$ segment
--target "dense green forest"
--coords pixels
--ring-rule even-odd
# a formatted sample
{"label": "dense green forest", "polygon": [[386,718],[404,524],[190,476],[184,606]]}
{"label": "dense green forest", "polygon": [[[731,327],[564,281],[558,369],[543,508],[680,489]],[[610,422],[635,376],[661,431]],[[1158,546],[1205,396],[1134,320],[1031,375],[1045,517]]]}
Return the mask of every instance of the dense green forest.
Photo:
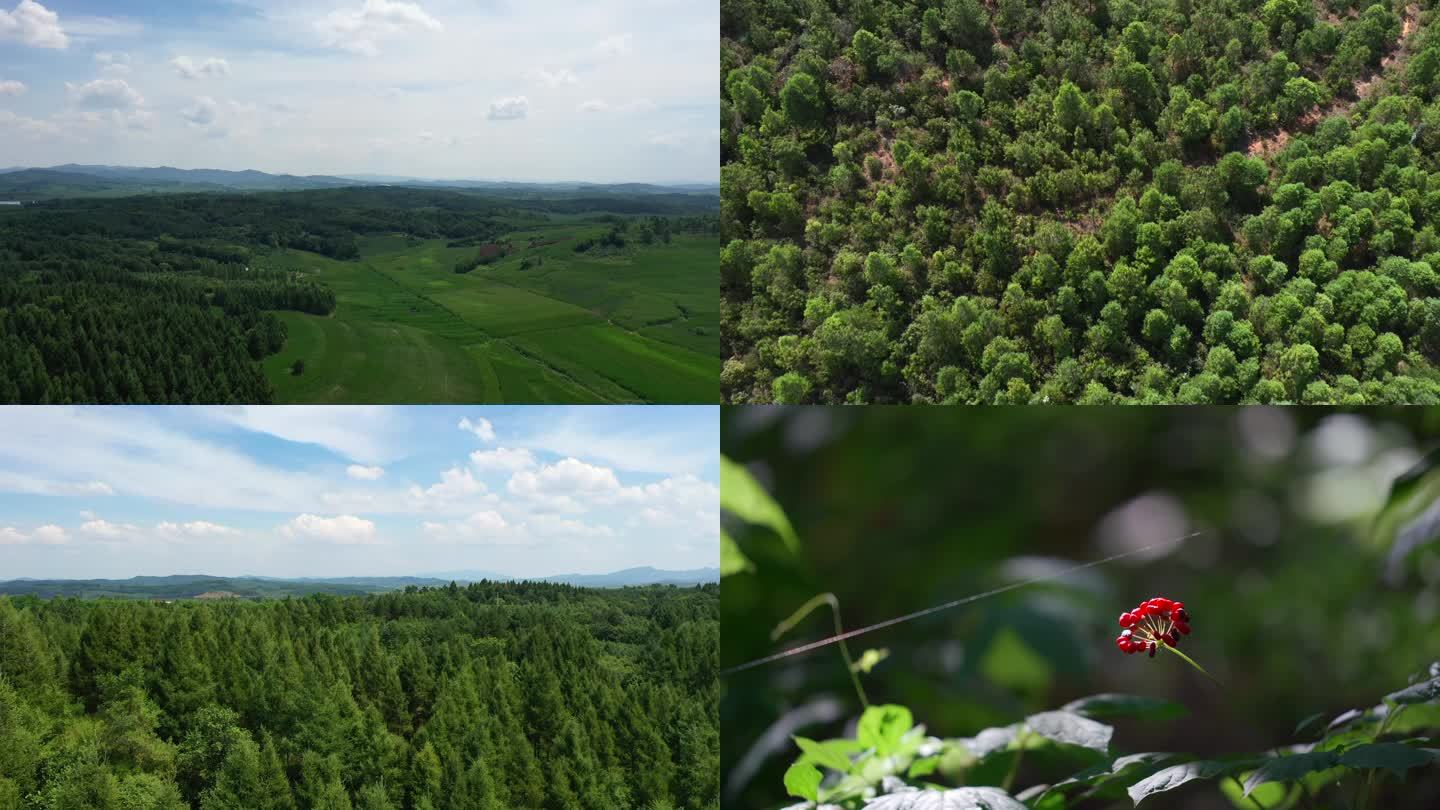
{"label": "dense green forest", "polygon": [[0,597],[0,808],[31,810],[173,809],[236,810],[563,808],[718,808],[718,586],[591,590],[553,584],[488,582],[364,597],[317,596],[256,602],[154,602]]}
{"label": "dense green forest", "polygon": [[722,312],[723,394],[729,402],[1257,402],[1432,403],[1440,401],[1440,235],[1440,43],[1427,0],[786,0],[722,0]]}
{"label": "dense green forest", "polygon": [[[281,313],[331,314],[338,305],[333,287],[295,266],[295,251],[354,264],[364,239],[377,234],[401,235],[410,240],[447,240],[452,244],[484,244],[520,226],[533,226],[585,213],[614,218],[626,230],[625,212],[652,212],[629,229],[648,244],[675,234],[714,233],[713,196],[680,194],[594,195],[528,193],[526,199],[507,199],[491,192],[378,187],[361,187],[290,192],[187,194],[50,200],[0,211],[0,403],[269,403],[275,398],[274,381],[267,378],[260,363],[284,349],[290,332]],[[654,215],[656,211],[690,214],[671,218]]]}

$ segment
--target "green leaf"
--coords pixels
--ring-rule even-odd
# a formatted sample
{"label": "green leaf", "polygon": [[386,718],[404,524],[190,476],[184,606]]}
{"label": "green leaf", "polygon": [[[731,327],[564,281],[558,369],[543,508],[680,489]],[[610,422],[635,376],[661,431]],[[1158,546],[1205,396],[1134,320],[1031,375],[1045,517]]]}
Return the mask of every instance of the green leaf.
{"label": "green leaf", "polygon": [[954,741],[962,748],[975,757],[981,759],[995,752],[1008,749],[1015,740],[1020,729],[1019,723],[1010,726],[984,729],[975,736],[968,738],[959,738]]}
{"label": "green leaf", "polygon": [[1298,723],[1293,733],[1295,736],[1299,736],[1305,730],[1315,724],[1324,717],[1324,713],[1316,713],[1307,717]]}
{"label": "green leaf", "polygon": [[914,779],[932,774],[937,768],[941,759],[941,755],[934,755],[926,757],[920,758],[912,762],[907,772],[907,777]]}
{"label": "green leaf", "polygon": [[1399,743],[1373,743],[1353,747],[1339,756],[1339,763],[1347,767],[1359,769],[1382,768],[1401,775],[1407,769],[1428,764],[1434,760],[1434,755],[1424,749],[1416,748]]}
{"label": "green leaf", "polygon": [[784,776],[784,785],[789,795],[808,800],[818,802],[818,791],[822,778],[822,772],[803,759],[791,765],[787,770]]}
{"label": "green leaf", "polygon": [[806,758],[813,763],[844,773],[850,770],[852,763],[846,749],[851,747],[848,741],[839,740],[821,743],[803,737],[795,736],[794,740],[804,753]]}
{"label": "green leaf", "polygon": [[1312,772],[1326,770],[1335,766],[1341,758],[1334,753],[1327,751],[1320,751],[1270,759],[1253,772],[1245,781],[1243,795],[1248,796],[1257,786],[1269,782],[1289,782],[1297,780]]}
{"label": "green leaf", "polygon": [[1067,711],[1052,711],[1032,715],[1025,720],[1027,726],[1037,734],[1059,743],[1080,746],[1102,752],[1107,752],[1113,732],[1112,727]]}
{"label": "green leaf", "polygon": [[889,650],[885,648],[877,649],[866,649],[852,667],[852,671],[868,674],[880,663],[884,660],[889,657]]}
{"label": "green leaf", "polygon": [[1440,698],[1440,677],[1435,677],[1390,694],[1386,695],[1385,699],[1386,703],[1405,704],[1426,703]]}
{"label": "green leaf", "polygon": [[963,787],[947,790],[923,790],[911,788],[878,797],[864,805],[865,810],[1028,810],[1025,805],[1002,790],[990,787]]}
{"label": "green leaf", "polygon": [[1157,720],[1175,719],[1186,715],[1189,711],[1182,705],[1172,701],[1148,697],[1113,693],[1102,693],[1078,699],[1063,706],[1062,710],[1094,719],[1104,719],[1116,717],[1131,716]]}
{"label": "green leaf", "polygon": [[1138,805],[1142,800],[1151,795],[1172,790],[1197,779],[1210,779],[1253,766],[1255,760],[1228,761],[1200,760],[1166,768],[1130,786],[1128,792],[1133,802]]}
{"label": "green leaf", "polygon": [[720,535],[720,569],[722,577],[753,570],[754,566],[741,550],[734,540],[725,530],[721,528]]}
{"label": "green leaf", "polygon": [[898,750],[902,737],[913,727],[913,718],[909,709],[899,705],[880,705],[867,708],[862,715],[858,724],[857,738],[864,747],[869,748],[873,747],[882,757]]}
{"label": "green leaf", "polygon": [[774,531],[794,554],[799,552],[799,539],[782,509],[743,466],[722,456],[720,467],[721,508],[750,523],[768,527]]}

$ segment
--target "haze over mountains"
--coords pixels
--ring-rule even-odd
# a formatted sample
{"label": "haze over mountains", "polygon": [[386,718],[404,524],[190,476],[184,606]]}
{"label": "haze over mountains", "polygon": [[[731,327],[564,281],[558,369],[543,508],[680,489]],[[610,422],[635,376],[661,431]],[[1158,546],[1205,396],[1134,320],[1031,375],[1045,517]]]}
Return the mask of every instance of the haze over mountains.
{"label": "haze over mountains", "polygon": [[455,571],[422,576],[281,578],[257,576],[224,577],[201,575],[141,576],[121,580],[99,579],[72,580],[23,578],[0,582],[0,594],[42,597],[185,599],[196,598],[277,598],[322,593],[337,595],[356,595],[403,589],[408,586],[443,587],[453,581],[461,584],[477,581],[536,581],[597,588],[655,585],[690,586],[720,581],[718,567],[675,571],[643,567],[603,574],[569,574],[544,577],[515,577],[483,571]]}
{"label": "haze over mountains", "polygon": [[511,191],[649,194],[701,193],[718,195],[718,185],[701,183],[666,185],[639,183],[601,184],[582,182],[547,182],[543,183],[466,179],[432,179],[389,175],[361,174],[346,176],[274,174],[254,170],[186,169],[165,166],[147,167],[72,164],[47,167],[18,167],[0,168],[0,197],[40,198],[138,193],[305,190],[373,185],[397,185],[428,188],[487,189]]}

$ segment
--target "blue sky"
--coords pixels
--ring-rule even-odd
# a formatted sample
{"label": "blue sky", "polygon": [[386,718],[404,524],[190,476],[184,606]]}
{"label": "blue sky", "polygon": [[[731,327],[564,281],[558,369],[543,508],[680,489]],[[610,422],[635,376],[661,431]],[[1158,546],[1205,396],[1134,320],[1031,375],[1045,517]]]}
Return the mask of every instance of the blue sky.
{"label": "blue sky", "polygon": [[676,182],[715,182],[718,178],[718,4],[685,0],[254,0],[184,3],[131,0],[0,0],[0,164],[35,166],[82,163],[260,170],[301,174],[373,173],[442,178]]}
{"label": "blue sky", "polygon": [[476,569],[517,576],[605,572],[642,565],[673,569],[715,566],[718,558],[718,413],[711,406],[445,407],[74,407],[5,407],[0,422],[0,578],[116,578],[183,573],[284,576],[402,575]]}

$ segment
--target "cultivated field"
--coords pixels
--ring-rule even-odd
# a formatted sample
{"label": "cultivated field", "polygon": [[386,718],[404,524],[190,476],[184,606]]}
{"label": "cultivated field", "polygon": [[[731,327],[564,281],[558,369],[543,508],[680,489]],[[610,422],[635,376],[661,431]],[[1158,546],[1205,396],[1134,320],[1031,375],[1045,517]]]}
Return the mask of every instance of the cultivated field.
{"label": "cultivated field", "polygon": [[[512,247],[506,258],[461,274],[454,265],[476,254],[476,246],[448,247],[446,241],[380,235],[360,240],[361,259],[347,262],[295,250],[280,250],[263,257],[264,266],[293,270],[324,282],[337,296],[336,312],[327,316],[279,312],[290,333],[284,349],[263,362],[279,402],[517,402],[718,402],[718,241],[712,237],[677,235],[669,244],[637,245],[601,257],[573,250],[577,240],[601,236],[608,226],[561,220],[544,228],[513,232],[504,238]],[[290,373],[295,360],[304,360],[303,374]],[[552,243],[529,248],[532,241]]]}

